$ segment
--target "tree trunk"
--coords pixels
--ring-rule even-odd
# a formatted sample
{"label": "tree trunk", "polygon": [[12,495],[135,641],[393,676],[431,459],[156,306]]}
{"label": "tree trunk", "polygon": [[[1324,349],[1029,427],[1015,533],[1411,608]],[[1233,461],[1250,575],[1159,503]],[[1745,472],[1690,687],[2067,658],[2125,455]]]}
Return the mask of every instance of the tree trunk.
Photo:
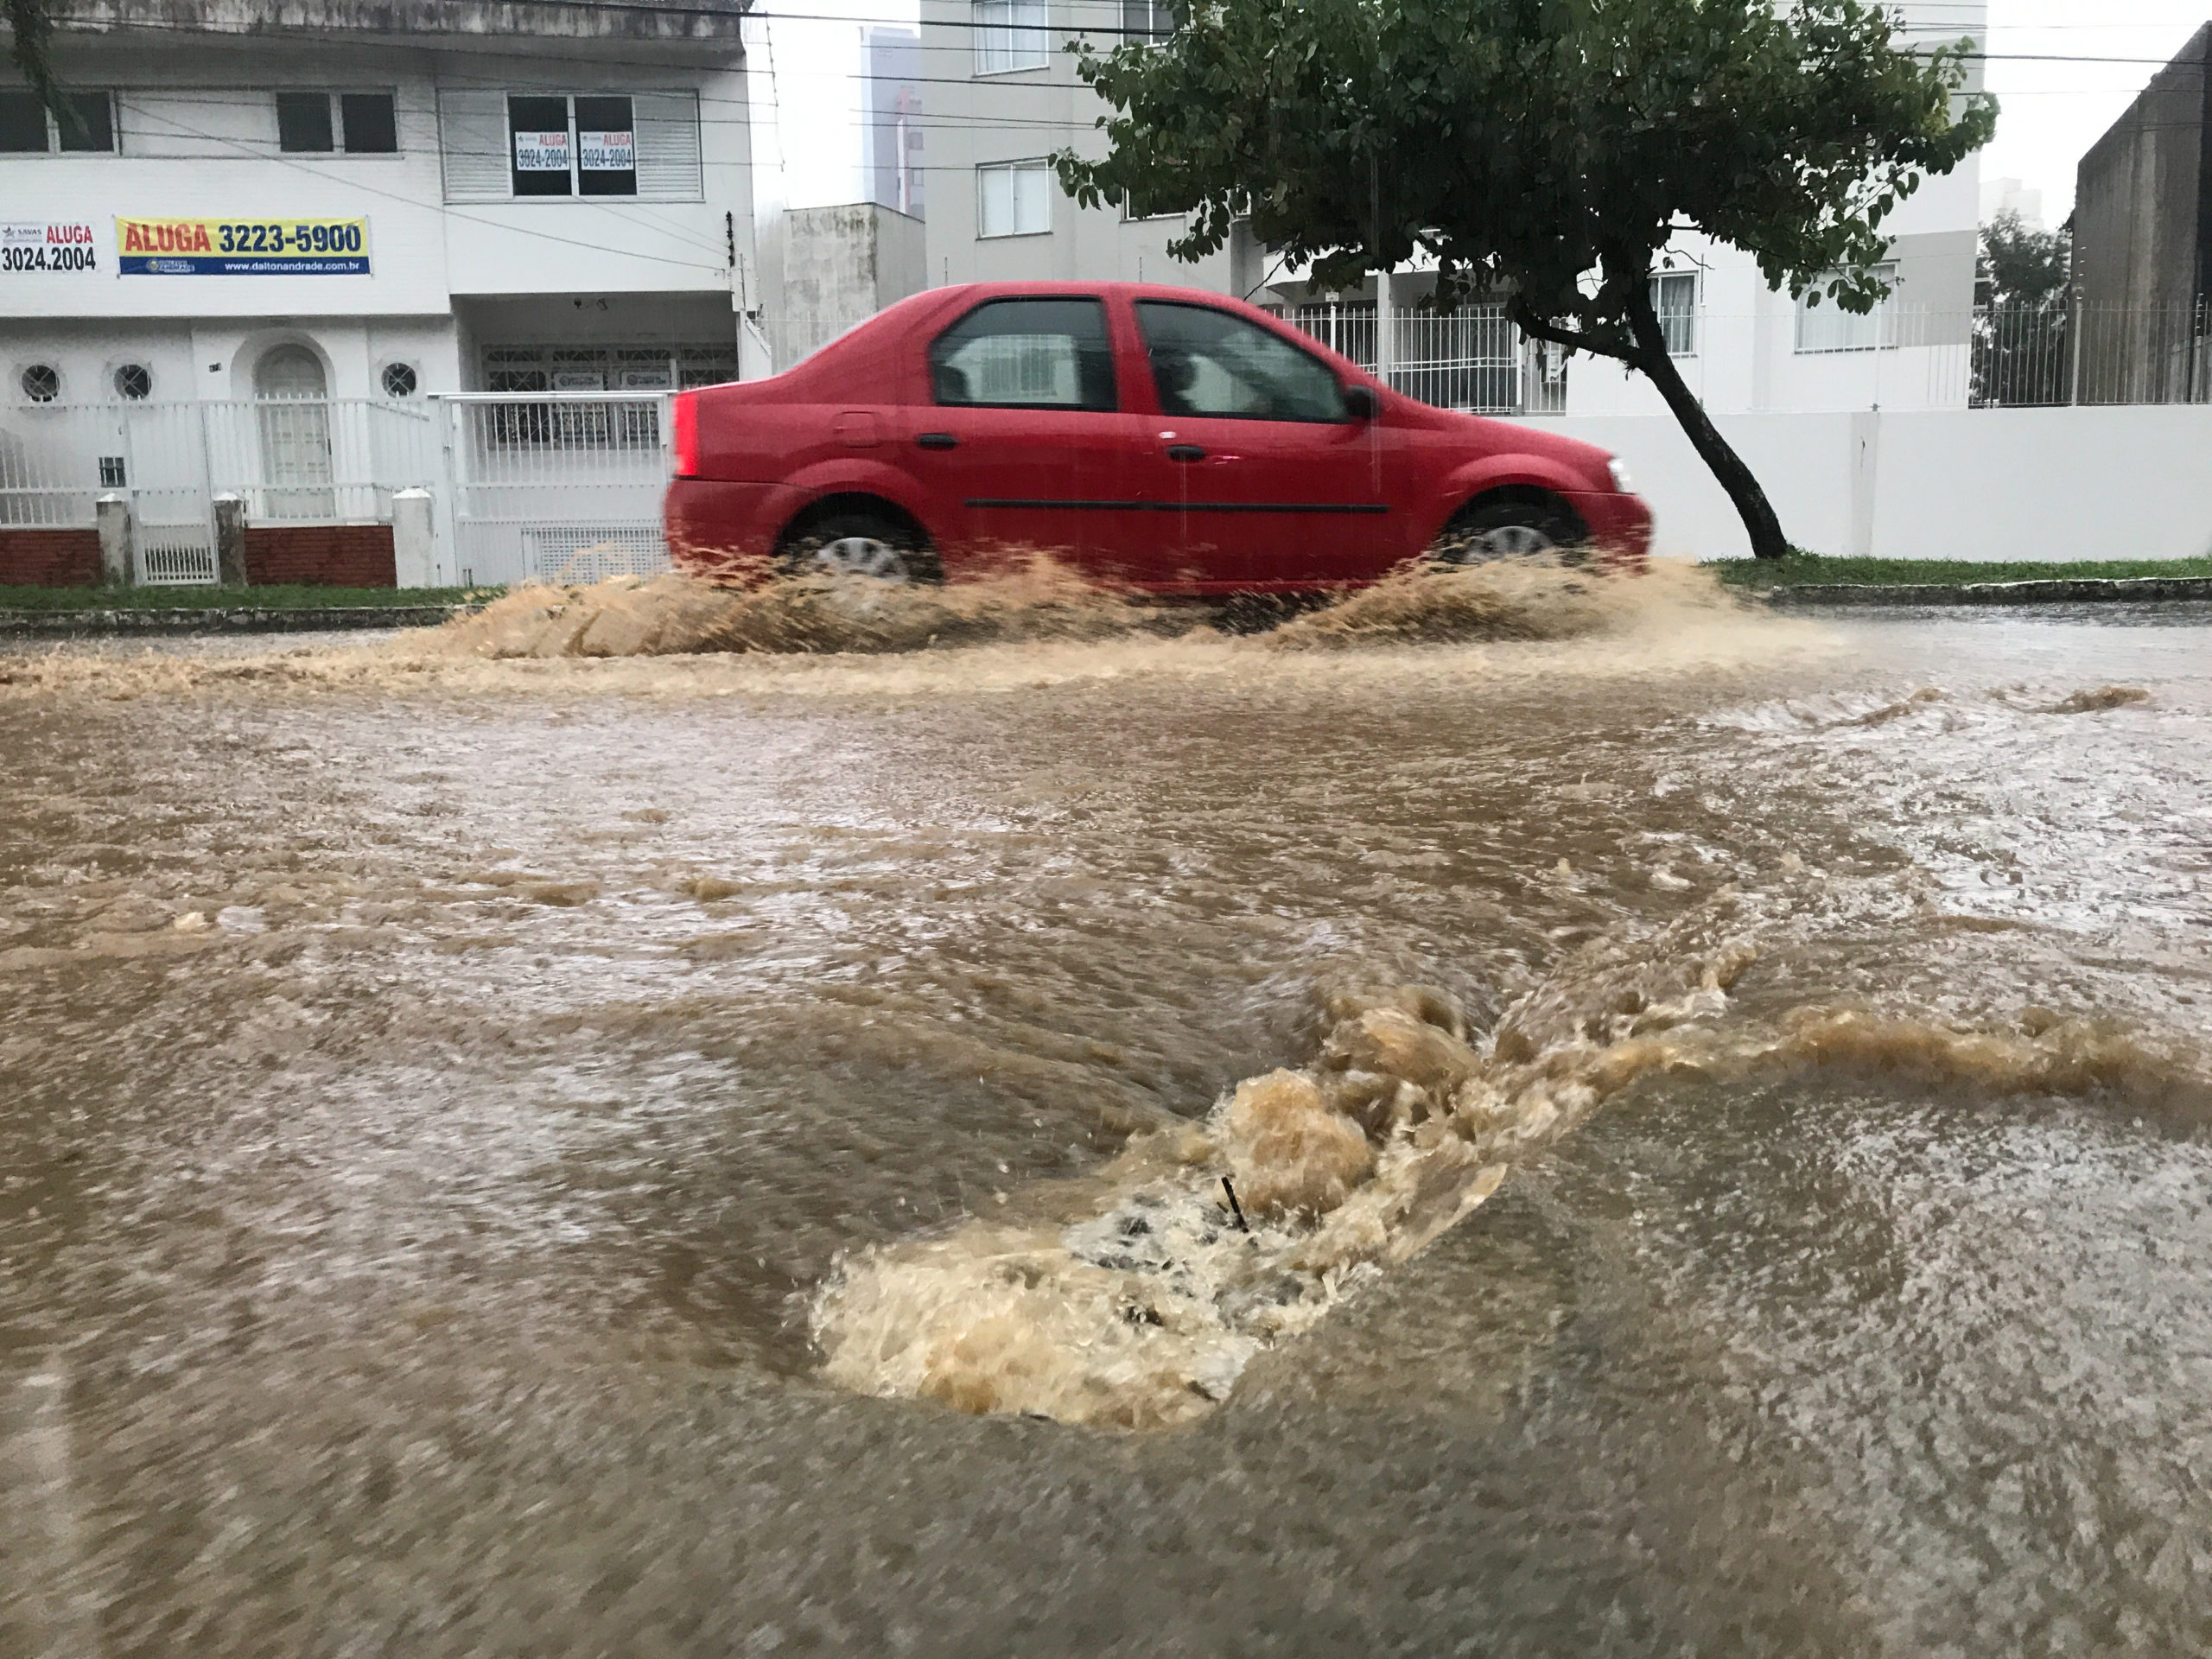
{"label": "tree trunk", "polygon": [[1791,551],[1776,513],[1758,479],[1717,429],[1681,375],[1667,349],[1664,334],[1650,300],[1648,284],[1639,283],[1630,289],[1626,300],[1630,328],[1639,351],[1630,364],[1646,375],[1658,389],[1694,448],[1732,501],[1747,531],[1754,556],[1761,559],[1783,559]]}

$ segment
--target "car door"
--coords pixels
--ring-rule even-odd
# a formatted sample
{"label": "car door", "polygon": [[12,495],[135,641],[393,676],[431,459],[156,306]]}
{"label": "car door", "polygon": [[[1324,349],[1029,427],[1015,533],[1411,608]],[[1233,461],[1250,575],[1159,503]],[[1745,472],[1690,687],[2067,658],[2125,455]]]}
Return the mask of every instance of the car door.
{"label": "car door", "polygon": [[1008,296],[982,301],[940,331],[929,345],[929,404],[915,410],[909,467],[938,510],[955,559],[974,569],[1045,550],[1088,577],[1116,576],[1126,562],[1133,514],[1115,510],[1127,497],[1126,474],[1145,423],[1123,410],[1103,301],[1089,296]]}
{"label": "car door", "polygon": [[1336,372],[1314,354],[1258,321],[1203,302],[1139,298],[1134,307],[1159,412],[1134,483],[1137,493],[1174,501],[1179,561],[1197,586],[1268,588],[1371,579],[1401,555],[1402,508],[1392,503],[1392,474],[1401,461],[1385,420],[1356,416]]}

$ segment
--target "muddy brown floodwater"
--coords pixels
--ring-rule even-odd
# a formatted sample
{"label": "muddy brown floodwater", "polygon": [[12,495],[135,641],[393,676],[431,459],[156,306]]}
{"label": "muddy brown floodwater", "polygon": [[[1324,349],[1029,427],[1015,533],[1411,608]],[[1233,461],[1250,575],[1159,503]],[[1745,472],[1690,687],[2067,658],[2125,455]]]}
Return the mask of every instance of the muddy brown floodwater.
{"label": "muddy brown floodwater", "polygon": [[1249,635],[1034,583],[969,594],[715,600],[669,588],[521,597],[480,622],[377,643],[0,652],[0,1654],[51,1656],[1408,1655],[2176,1655],[2212,1649],[2212,1090],[2203,1048],[2212,982],[2212,614],[2197,611],[1779,619],[1667,574],[1639,583],[1454,576]]}

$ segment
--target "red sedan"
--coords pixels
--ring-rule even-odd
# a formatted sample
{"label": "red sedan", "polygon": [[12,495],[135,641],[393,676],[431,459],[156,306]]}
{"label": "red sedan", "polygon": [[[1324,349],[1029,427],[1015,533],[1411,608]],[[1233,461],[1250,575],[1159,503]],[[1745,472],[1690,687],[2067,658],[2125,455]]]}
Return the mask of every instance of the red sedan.
{"label": "red sedan", "polygon": [[674,477],[664,502],[668,542],[679,567],[715,580],[752,579],[786,567],[927,581],[1002,567],[1007,552],[1046,549],[1083,575],[1115,586],[1172,595],[1299,590],[1363,584],[1424,555],[1457,563],[1590,547],[1611,563],[1642,560],[1652,519],[1615,459],[1592,444],[1412,401],[1255,307],[1185,289],[1124,283],[990,283],[937,289],[898,303],[775,378],[677,393],[673,411]]}

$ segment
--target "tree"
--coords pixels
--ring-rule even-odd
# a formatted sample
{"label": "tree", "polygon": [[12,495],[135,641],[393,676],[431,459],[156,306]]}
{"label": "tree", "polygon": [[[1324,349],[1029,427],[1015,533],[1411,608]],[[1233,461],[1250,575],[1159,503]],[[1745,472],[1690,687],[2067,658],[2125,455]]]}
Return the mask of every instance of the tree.
{"label": "tree", "polygon": [[1337,287],[1426,251],[1438,262],[1440,303],[1503,289],[1516,322],[1531,337],[1620,360],[1649,377],[1738,508],[1759,556],[1782,556],[1789,547],[1764,491],[1708,417],[1669,356],[1650,287],[1668,245],[1692,229],[1750,251],[1770,283],[1864,313],[1886,291],[1871,268],[1888,251],[1881,221],[1925,176],[1951,170],[1994,130],[1994,103],[1958,94],[1967,44],[1918,51],[1900,42],[1885,10],[1854,0],[1201,0],[1170,41],[1082,52],[1079,71],[1112,107],[1105,158],[1055,157],[1063,187],[1085,205],[1128,202],[1192,215],[1173,251],[1192,260],[1221,248],[1236,218],[1249,215],[1253,235]]}
{"label": "tree", "polygon": [[50,57],[52,23],[48,0],[6,0],[6,16],[11,35],[10,54],[16,66],[45,106],[73,129],[79,118],[67,106],[52,76]]}
{"label": "tree", "polygon": [[1977,262],[1972,398],[1977,406],[2049,404],[2067,402],[2070,395],[2070,228],[2047,232],[2027,227],[2015,212],[1999,212],[1982,231]]}

